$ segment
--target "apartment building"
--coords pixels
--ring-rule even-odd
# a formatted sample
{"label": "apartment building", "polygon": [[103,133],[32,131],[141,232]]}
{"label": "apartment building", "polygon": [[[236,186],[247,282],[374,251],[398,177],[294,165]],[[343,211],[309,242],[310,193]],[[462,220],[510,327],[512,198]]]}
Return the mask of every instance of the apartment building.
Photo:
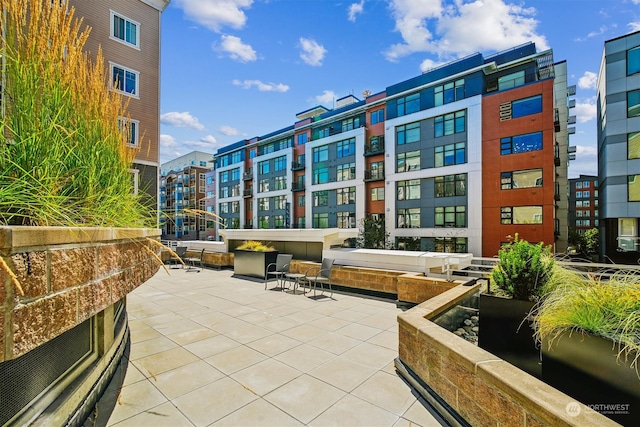
{"label": "apartment building", "polygon": [[215,154],[218,211],[230,228],[358,228],[360,219],[371,216],[383,219],[392,242],[399,249],[450,252],[470,252],[477,256],[494,256],[504,242],[516,233],[530,241],[566,247],[567,233],[566,215],[567,207],[567,176],[570,94],[566,84],[566,62],[554,63],[552,51],[538,52],[533,42],[486,57],[476,54],[431,70],[413,78],[390,86],[378,93],[364,92],[362,100],[350,95],[338,100],[334,109],[319,106],[297,113],[295,124],[263,136],[237,142],[221,149]]}
{"label": "apartment building", "polygon": [[605,42],[598,80],[597,109],[598,127],[598,174],[599,178],[601,254],[616,262],[635,263],[640,257],[640,241],[638,232],[640,212],[640,31],[637,31]]}
{"label": "apartment building", "polygon": [[161,213],[160,226],[162,230],[162,238],[172,240],[204,240],[207,235],[207,218],[202,212],[206,212],[206,180],[205,175],[209,169],[203,167],[190,165],[180,169],[172,170],[160,177],[160,207]]}
{"label": "apartment building", "polygon": [[568,216],[569,230],[574,230],[582,235],[588,230],[599,227],[599,197],[598,176],[581,174],[579,177],[569,179],[569,203]]}
{"label": "apartment building", "polygon": [[91,54],[96,55],[100,46],[112,81],[112,88],[128,96],[128,110],[130,117],[124,130],[129,136],[129,144],[138,149],[132,170],[136,191],[143,191],[148,197],[147,201],[152,209],[157,210],[158,199],[160,78],[160,32],[161,15],[171,0],[107,0],[101,1],[69,0],[69,5],[75,7],[77,17],[83,17],[83,24],[91,27],[91,32],[84,48]]}

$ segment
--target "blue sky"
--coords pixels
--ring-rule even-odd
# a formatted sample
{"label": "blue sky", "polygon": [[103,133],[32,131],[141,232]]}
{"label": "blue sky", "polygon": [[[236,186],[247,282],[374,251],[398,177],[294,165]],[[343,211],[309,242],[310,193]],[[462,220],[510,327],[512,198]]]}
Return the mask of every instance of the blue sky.
{"label": "blue sky", "polygon": [[381,92],[388,86],[418,75],[427,69],[476,52],[490,54],[533,40],[539,50],[553,49],[555,61],[567,60],[570,85],[577,85],[576,106],[571,113],[577,116],[576,134],[571,136],[570,144],[577,147],[577,160],[570,163],[569,177],[597,173],[595,86],[605,41],[640,29],[640,0],[528,0],[515,2],[501,0],[172,0],[162,17],[161,110],[161,163],[196,150],[214,154],[219,148],[237,141],[267,134],[293,124],[297,113],[320,104],[332,109],[335,100],[350,94],[362,99],[362,91]]}

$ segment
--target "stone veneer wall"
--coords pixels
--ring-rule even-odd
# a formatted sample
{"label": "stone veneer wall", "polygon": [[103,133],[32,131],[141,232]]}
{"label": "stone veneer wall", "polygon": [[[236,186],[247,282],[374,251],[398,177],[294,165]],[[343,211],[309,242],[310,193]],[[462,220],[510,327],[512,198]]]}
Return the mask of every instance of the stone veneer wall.
{"label": "stone veneer wall", "polygon": [[[222,252],[207,252],[206,249],[203,258],[203,263],[206,265],[220,267],[228,267],[233,266],[234,257],[234,253]],[[164,249],[161,254],[161,258],[164,263],[171,262],[172,256],[170,252]],[[201,250],[198,251],[194,250],[187,250],[186,257],[199,257]]]}
{"label": "stone veneer wall", "polygon": [[[459,285],[463,281],[448,281],[443,279],[425,276],[421,273],[350,266],[333,266],[331,275],[332,283],[342,286],[397,295],[397,300],[417,304]],[[294,273],[304,273],[311,268],[320,268],[320,263],[292,260],[290,271]]]}
{"label": "stone veneer wall", "polygon": [[22,296],[7,273],[0,268],[0,362],[13,359],[56,337],[122,299],[129,293],[154,275],[159,270],[159,247],[148,240],[160,238],[160,229],[123,229],[56,227],[0,227],[0,256],[14,273],[24,292]]}
{"label": "stone veneer wall", "polygon": [[601,427],[619,425],[606,417],[581,405],[582,410],[578,413],[567,411],[568,405],[575,405],[574,400],[543,382],[488,352],[468,342],[429,320],[478,290],[479,284],[472,287],[459,286],[429,300],[399,315],[399,360],[435,392],[454,410],[474,427],[524,426],[528,427],[559,426]]}

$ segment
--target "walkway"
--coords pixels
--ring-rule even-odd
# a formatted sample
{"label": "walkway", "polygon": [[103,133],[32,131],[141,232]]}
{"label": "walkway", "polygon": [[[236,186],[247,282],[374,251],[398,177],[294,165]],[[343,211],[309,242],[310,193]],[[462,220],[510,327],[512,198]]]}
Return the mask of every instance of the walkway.
{"label": "walkway", "polygon": [[128,296],[128,310],[132,341],[126,373],[119,370],[98,406],[97,417],[92,417],[84,426],[292,426],[301,425],[324,426],[439,426],[444,424],[396,373],[393,362],[397,355],[398,339],[396,317],[401,311],[393,302],[352,295],[334,293],[332,298],[314,299],[270,289],[265,291],[263,283],[234,277],[231,270],[192,272],[171,269],[169,276],[162,268],[156,276]]}

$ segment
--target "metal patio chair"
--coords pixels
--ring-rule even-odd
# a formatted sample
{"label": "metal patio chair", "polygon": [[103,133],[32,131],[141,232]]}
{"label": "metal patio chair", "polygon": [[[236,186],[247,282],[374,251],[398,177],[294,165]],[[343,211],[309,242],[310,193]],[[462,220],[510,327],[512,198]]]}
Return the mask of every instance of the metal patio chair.
{"label": "metal patio chair", "polygon": [[[202,271],[203,265],[203,258],[205,249],[202,249],[199,257],[189,257],[184,259],[184,260],[187,264],[187,272],[193,271],[198,272]],[[199,263],[199,266],[195,265]]]}
{"label": "metal patio chair", "polygon": [[320,285],[322,293],[324,293],[324,286],[326,283],[332,296],[333,292],[331,286],[331,273],[334,262],[334,259],[330,258],[324,258],[322,262],[320,267],[312,267],[306,271],[304,281],[309,284],[310,287],[313,287],[314,297],[316,296],[316,288]]}
{"label": "metal patio chair", "polygon": [[291,254],[278,254],[275,263],[271,263],[267,265],[266,269],[265,280],[265,291],[267,288],[267,283],[269,279],[275,277],[277,281],[281,288],[284,288],[284,283],[285,275],[289,273],[290,265],[293,255]]}

